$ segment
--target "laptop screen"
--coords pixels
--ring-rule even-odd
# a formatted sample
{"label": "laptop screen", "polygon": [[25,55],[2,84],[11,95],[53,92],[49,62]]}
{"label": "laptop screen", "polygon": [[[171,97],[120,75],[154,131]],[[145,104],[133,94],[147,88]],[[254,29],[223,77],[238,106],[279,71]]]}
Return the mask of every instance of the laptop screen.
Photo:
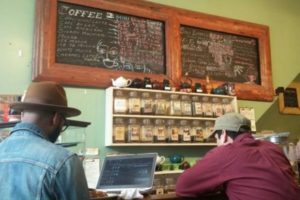
{"label": "laptop screen", "polygon": [[153,181],[155,169],[157,153],[146,153],[144,154],[121,155],[107,156],[105,159],[102,167],[101,172],[97,186],[97,188],[106,191],[113,191],[118,192],[124,189],[137,188],[141,190],[148,190],[152,188]]}

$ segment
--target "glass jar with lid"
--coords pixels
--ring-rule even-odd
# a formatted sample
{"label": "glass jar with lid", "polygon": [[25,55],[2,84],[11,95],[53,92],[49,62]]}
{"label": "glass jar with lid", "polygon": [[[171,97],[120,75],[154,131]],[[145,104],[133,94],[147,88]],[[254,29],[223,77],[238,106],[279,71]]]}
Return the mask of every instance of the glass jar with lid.
{"label": "glass jar with lid", "polygon": [[143,123],[141,127],[141,131],[140,140],[142,142],[153,142],[153,129],[154,127],[150,119],[145,119],[144,118]]}
{"label": "glass jar with lid", "polygon": [[176,183],[175,177],[166,177],[165,180],[165,184],[164,189],[165,193],[170,194],[171,194],[175,193]]}
{"label": "glass jar with lid", "polygon": [[119,90],[116,90],[115,93],[113,109],[114,107],[114,113],[124,114],[128,112],[128,100],[124,94],[123,91]]}
{"label": "glass jar with lid", "polygon": [[205,141],[210,142],[214,142],[215,140],[215,138],[209,138],[209,137],[213,131],[214,127],[214,122],[212,121],[205,121],[204,124],[204,133],[203,131],[204,135]]}
{"label": "glass jar with lid", "polygon": [[173,143],[178,143],[179,141],[179,128],[177,124],[176,125],[175,120],[171,119],[167,121],[167,141]]}
{"label": "glass jar with lid", "polygon": [[225,98],[221,100],[223,101],[222,102],[223,112],[224,114],[232,112],[234,112],[233,106],[232,105],[229,99]]}
{"label": "glass jar with lid", "polygon": [[193,116],[203,116],[203,113],[202,102],[201,102],[199,97],[197,96],[193,96],[192,99],[192,110]]}
{"label": "glass jar with lid", "polygon": [[192,139],[191,137],[192,142],[204,142],[204,136],[202,124],[199,122],[201,121],[195,120],[192,123],[192,132],[191,130]]}
{"label": "glass jar with lid", "polygon": [[181,120],[180,123],[180,129],[179,142],[191,142],[191,127],[188,121],[186,120]]}
{"label": "glass jar with lid", "polygon": [[128,121],[127,136],[128,143],[129,142],[139,142],[140,140],[140,125],[137,120],[138,119],[132,118],[131,117]]}
{"label": "glass jar with lid", "polygon": [[125,137],[126,135],[126,125],[123,118],[116,118],[114,119],[113,130],[113,142],[116,143],[125,143],[126,139]]}
{"label": "glass jar with lid", "polygon": [[223,109],[222,105],[221,100],[220,98],[215,97],[213,98],[212,99],[212,103],[213,115],[214,117],[218,117],[222,115],[223,115]]}
{"label": "glass jar with lid", "polygon": [[181,115],[181,100],[179,99],[179,95],[177,94],[171,94],[170,97],[170,105],[169,110],[170,110],[169,114],[172,115]]}
{"label": "glass jar with lid", "polygon": [[151,97],[150,93],[148,92],[144,92],[142,93],[141,104],[141,113],[144,114],[153,114],[154,112],[154,101]]}
{"label": "glass jar with lid", "polygon": [[182,115],[192,115],[192,103],[190,97],[187,95],[183,95],[181,98],[181,109]]}
{"label": "glass jar with lid", "polygon": [[206,117],[213,117],[213,113],[212,104],[210,101],[209,97],[202,97],[202,101],[203,115]]}
{"label": "glass jar with lid", "polygon": [[141,108],[141,100],[136,91],[132,91],[129,93],[128,102],[128,110],[129,114],[140,114]]}
{"label": "glass jar with lid", "polygon": [[166,115],[167,113],[167,102],[163,96],[162,93],[157,93],[155,96],[155,114],[162,115]]}
{"label": "glass jar with lid", "polygon": [[166,142],[166,128],[164,122],[164,120],[162,119],[157,119],[155,120],[154,135],[154,142]]}

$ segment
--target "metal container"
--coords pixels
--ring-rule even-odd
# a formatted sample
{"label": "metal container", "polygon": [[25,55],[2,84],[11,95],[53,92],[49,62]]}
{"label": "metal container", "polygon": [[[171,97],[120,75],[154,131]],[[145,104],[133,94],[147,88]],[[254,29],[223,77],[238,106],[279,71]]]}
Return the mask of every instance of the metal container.
{"label": "metal container", "polygon": [[275,144],[277,144],[281,147],[283,151],[287,158],[288,156],[288,135],[291,133],[287,132],[282,132],[284,133],[279,133],[268,136],[265,138],[264,139],[271,142]]}

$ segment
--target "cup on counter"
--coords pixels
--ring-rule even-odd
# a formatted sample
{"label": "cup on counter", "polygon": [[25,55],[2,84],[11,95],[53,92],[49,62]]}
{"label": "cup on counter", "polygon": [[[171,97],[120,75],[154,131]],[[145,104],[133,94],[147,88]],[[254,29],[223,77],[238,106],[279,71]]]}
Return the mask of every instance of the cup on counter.
{"label": "cup on counter", "polygon": [[170,156],[170,162],[174,164],[176,164],[180,163],[184,161],[184,156],[178,154],[174,154]]}
{"label": "cup on counter", "polygon": [[173,164],[163,164],[162,166],[162,170],[165,171],[169,171],[174,170],[174,168]]}
{"label": "cup on counter", "polygon": [[156,165],[161,165],[165,162],[166,158],[163,156],[157,156],[156,163]]}

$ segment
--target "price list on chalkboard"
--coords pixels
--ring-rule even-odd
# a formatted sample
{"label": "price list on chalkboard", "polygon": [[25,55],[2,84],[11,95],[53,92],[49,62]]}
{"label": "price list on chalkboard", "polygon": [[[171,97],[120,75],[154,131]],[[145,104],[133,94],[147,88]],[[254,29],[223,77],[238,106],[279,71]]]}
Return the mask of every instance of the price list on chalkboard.
{"label": "price list on chalkboard", "polygon": [[58,2],[57,13],[56,50],[56,62],[59,63],[78,65],[89,67],[96,67],[117,70],[121,70],[147,73],[162,74],[166,74],[165,53],[165,33],[164,22],[112,12],[80,5]]}
{"label": "price list on chalkboard", "polygon": [[186,26],[180,26],[181,38],[182,68],[183,74],[188,73],[190,77],[203,78],[208,75],[213,79],[221,81],[227,81],[240,83],[257,84],[261,84],[259,60],[258,43],[257,38],[253,38],[237,35],[214,31],[198,28]]}

